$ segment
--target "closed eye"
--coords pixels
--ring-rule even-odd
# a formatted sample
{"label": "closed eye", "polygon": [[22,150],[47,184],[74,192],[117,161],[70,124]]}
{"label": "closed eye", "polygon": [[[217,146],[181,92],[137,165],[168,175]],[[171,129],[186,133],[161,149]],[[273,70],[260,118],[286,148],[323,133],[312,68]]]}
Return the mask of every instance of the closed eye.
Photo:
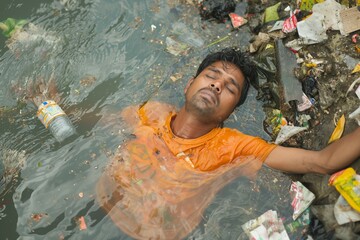
{"label": "closed eye", "polygon": [[232,87],[227,86],[226,88],[231,92],[229,93],[235,94],[235,92],[232,88]]}
{"label": "closed eye", "polygon": [[206,73],[206,77],[210,78],[211,79],[215,79],[215,77],[211,76],[207,74]]}

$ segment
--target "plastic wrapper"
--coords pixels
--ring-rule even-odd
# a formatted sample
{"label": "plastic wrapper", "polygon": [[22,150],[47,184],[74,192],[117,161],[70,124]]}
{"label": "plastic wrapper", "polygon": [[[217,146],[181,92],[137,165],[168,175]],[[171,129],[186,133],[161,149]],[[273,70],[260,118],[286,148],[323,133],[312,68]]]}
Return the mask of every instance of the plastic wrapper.
{"label": "plastic wrapper", "polygon": [[300,228],[302,228],[307,227],[310,223],[310,209],[308,208],[304,210],[304,211],[297,219],[290,223],[285,226],[286,230],[291,233],[296,231]]}
{"label": "plastic wrapper", "polygon": [[284,118],[280,110],[274,109],[273,108],[271,120],[270,121],[273,129],[272,130],[274,134],[278,133],[280,131],[281,127],[287,125],[288,123],[285,117]]}
{"label": "plastic wrapper", "polygon": [[290,189],[290,195],[291,195],[293,199],[291,204],[294,210],[293,216],[293,220],[295,220],[308,208],[315,198],[315,195],[304,186],[301,182],[297,181],[298,182],[292,182]]}
{"label": "plastic wrapper", "polygon": [[277,215],[276,211],[270,210],[263,214],[259,217],[251,220],[242,225],[244,231],[249,237],[249,239],[261,239],[282,240],[288,240],[289,238],[285,229],[282,221]]}
{"label": "plastic wrapper", "polygon": [[298,133],[307,129],[307,127],[303,127],[291,126],[285,125],[287,126],[282,126],[278,135],[275,141],[275,144],[280,144],[284,142],[290,138],[291,137]]}
{"label": "plastic wrapper", "polygon": [[344,198],[352,208],[358,212],[360,212],[360,181],[356,177],[356,173],[354,169],[350,167],[346,169],[333,174],[330,178],[329,181],[329,185],[334,186],[337,190]]}
{"label": "plastic wrapper", "polygon": [[275,22],[275,23],[272,28],[268,31],[269,33],[274,31],[281,30],[283,29],[284,21],[283,20],[279,21]]}
{"label": "plastic wrapper", "polygon": [[[334,207],[334,215],[337,222],[340,225],[347,224],[345,223],[360,221],[360,213],[357,212],[353,209],[352,208],[342,196],[339,196],[339,197]],[[357,176],[358,179],[360,176],[358,175]]]}
{"label": "plastic wrapper", "polygon": [[327,39],[326,29],[324,25],[324,15],[323,15],[319,13],[313,13],[312,15],[304,20],[298,22],[297,24],[297,28],[299,36],[302,38],[309,40],[314,43],[318,43],[323,41]]}
{"label": "plastic wrapper", "polygon": [[325,1],[314,5],[312,9],[314,13],[322,14],[324,17],[324,25],[325,29],[339,30],[340,28],[339,23],[341,23],[340,16],[340,11],[344,9],[346,7],[339,3],[334,0],[327,0]]}
{"label": "plastic wrapper", "polygon": [[297,110],[300,112],[304,111],[308,109],[312,106],[312,102],[309,99],[305,94],[304,92],[302,97],[303,101],[303,102],[298,104],[297,106]]}
{"label": "plastic wrapper", "polygon": [[360,36],[358,35],[360,34],[353,34],[352,37],[352,41],[353,43],[357,43],[358,40]]}
{"label": "plastic wrapper", "polygon": [[345,122],[345,117],[343,114],[340,119],[339,119],[333,132],[328,142],[329,144],[339,139],[342,135],[344,130]]}
{"label": "plastic wrapper", "polygon": [[276,4],[267,8],[266,7],[264,21],[266,23],[271,21],[275,21],[279,19],[278,10],[278,9],[281,4],[281,2],[280,2]]}
{"label": "plastic wrapper", "polygon": [[295,29],[296,31],[297,19],[296,17],[293,13],[290,17],[285,20],[283,26],[282,31],[286,33],[289,33],[294,31]]}
{"label": "plastic wrapper", "polygon": [[247,23],[247,20],[240,16],[235,13],[230,13],[229,16],[231,20],[232,24],[234,28],[238,28],[243,25]]}

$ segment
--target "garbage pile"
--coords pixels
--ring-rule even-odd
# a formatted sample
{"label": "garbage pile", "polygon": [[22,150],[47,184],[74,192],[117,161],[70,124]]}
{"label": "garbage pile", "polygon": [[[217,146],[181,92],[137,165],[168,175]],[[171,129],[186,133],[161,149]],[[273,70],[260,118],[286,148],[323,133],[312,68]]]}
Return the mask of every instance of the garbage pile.
{"label": "garbage pile", "polygon": [[[271,107],[281,111],[283,116],[287,120],[287,124],[279,125],[279,121],[272,121],[274,109],[270,111],[269,118],[267,122],[272,136],[277,137],[275,142],[279,144],[284,142],[295,134],[314,126],[321,124],[321,113],[330,114],[330,111],[335,111],[334,116],[335,127],[334,132],[330,138],[329,143],[341,137],[345,123],[344,111],[348,114],[347,118],[358,119],[357,109],[359,105],[358,100],[359,84],[357,78],[359,70],[359,43],[357,39],[359,35],[360,23],[349,19],[356,19],[360,16],[360,12],[356,6],[349,8],[334,0],[328,0],[314,4],[306,0],[292,4],[286,4],[279,2],[265,9],[263,13],[261,29],[258,25],[254,30],[260,30],[249,47],[249,51],[254,53],[261,68],[265,61],[271,61],[276,67],[276,75],[272,81],[263,84],[264,88],[260,87],[260,99],[265,96],[269,99],[273,99]],[[339,101],[349,102],[345,109],[335,109]],[[295,146],[303,146],[299,143],[291,143]],[[341,43],[347,45],[341,47]],[[261,69],[266,72],[266,68]]]}
{"label": "garbage pile", "polygon": [[[250,30],[253,35],[246,48],[252,55],[259,68],[259,78],[257,99],[263,101],[267,117],[264,123],[265,129],[276,144],[316,150],[320,149],[342,137],[343,133],[350,132],[360,125],[360,1],[354,2],[330,0],[318,0],[276,1],[268,0],[250,1],[243,11],[244,3],[239,1],[223,1],[228,3],[235,2],[236,6],[226,10],[227,16],[219,19],[216,11],[212,12],[209,6],[215,8],[221,1],[196,1],[202,19],[215,19],[226,24],[231,23],[233,35],[241,39],[244,28]],[[360,193],[358,185],[360,178],[354,173],[360,171],[359,163],[354,163],[352,172],[346,181],[337,186],[334,180],[328,182],[328,176],[322,177],[309,174],[296,178],[302,182],[294,181],[289,190],[294,196],[293,207],[298,206],[294,211],[294,226],[309,224],[312,235],[319,239],[354,239],[359,231],[359,219]],[[291,233],[292,227],[281,224],[281,217],[271,208],[269,211],[243,225],[243,229],[251,239],[288,239],[286,232]],[[343,171],[331,179],[344,177]],[[343,192],[351,187],[355,189],[348,194]],[[306,217],[296,223],[295,219]],[[339,190],[341,184],[347,188]],[[207,16],[202,15],[206,8]],[[347,174],[350,170],[344,170]]]}

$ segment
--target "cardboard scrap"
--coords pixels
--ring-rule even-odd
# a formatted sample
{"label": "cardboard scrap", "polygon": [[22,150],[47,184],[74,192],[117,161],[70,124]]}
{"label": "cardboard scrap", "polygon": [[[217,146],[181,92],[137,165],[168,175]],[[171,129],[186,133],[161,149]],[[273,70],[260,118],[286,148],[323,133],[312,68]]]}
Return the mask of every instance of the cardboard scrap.
{"label": "cardboard scrap", "polygon": [[353,8],[346,9],[341,11],[340,14],[340,18],[343,25],[343,30],[345,34],[348,34],[352,32],[356,31],[360,29],[360,12],[357,7],[353,7]]}

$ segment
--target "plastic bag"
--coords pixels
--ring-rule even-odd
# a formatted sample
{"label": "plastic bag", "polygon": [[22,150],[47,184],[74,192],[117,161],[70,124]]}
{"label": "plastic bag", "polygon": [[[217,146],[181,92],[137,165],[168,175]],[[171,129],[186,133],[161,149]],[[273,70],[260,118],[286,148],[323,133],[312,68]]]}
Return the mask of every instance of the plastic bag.
{"label": "plastic bag", "polygon": [[285,125],[287,126],[282,126],[278,135],[275,141],[275,144],[280,144],[284,142],[294,135],[298,133],[307,129],[307,127],[303,127],[291,126]]}
{"label": "plastic bag", "polygon": [[329,185],[334,186],[337,190],[344,198],[349,204],[350,206],[358,212],[360,212],[360,182],[356,177],[356,173],[354,169],[350,167],[346,169],[333,174],[330,178],[329,181]]}

